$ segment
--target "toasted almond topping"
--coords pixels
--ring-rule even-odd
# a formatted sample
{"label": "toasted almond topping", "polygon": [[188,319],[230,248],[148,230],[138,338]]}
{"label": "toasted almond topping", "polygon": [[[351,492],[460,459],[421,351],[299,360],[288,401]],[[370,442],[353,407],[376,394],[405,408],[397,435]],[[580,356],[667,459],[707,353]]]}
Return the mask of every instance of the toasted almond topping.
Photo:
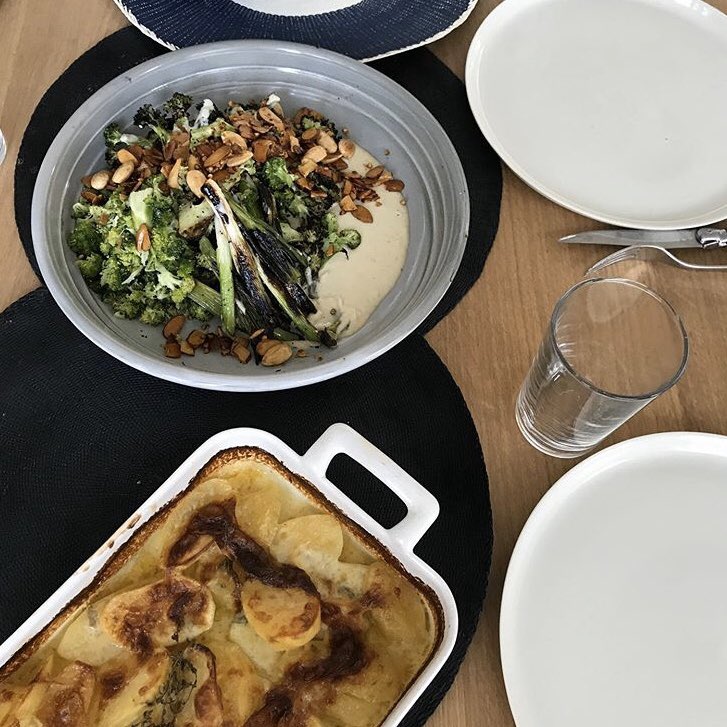
{"label": "toasted almond topping", "polygon": [[259,356],[264,356],[268,350],[280,342],[275,339],[265,339],[256,344],[255,350]]}
{"label": "toasted almond topping", "polygon": [[302,141],[312,141],[317,139],[320,133],[320,129],[316,127],[312,127],[302,132],[301,137]]}
{"label": "toasted almond topping", "polygon": [[320,162],[328,155],[324,147],[319,145],[316,145],[308,149],[303,158],[303,161],[310,160],[316,163]]}
{"label": "toasted almond topping", "polygon": [[223,145],[214,150],[210,155],[205,158],[204,162],[204,166],[208,168],[212,168],[220,163],[224,160],[231,154],[231,150],[229,146]]}
{"label": "toasted almond topping", "polygon": [[196,155],[190,154],[187,161],[188,169],[193,170],[197,169],[200,165],[199,159]]}
{"label": "toasted almond topping", "polygon": [[355,218],[364,223],[373,223],[373,218],[372,214],[369,209],[368,209],[362,205],[357,205],[355,210],[351,212]]}
{"label": "toasted almond topping", "polygon": [[356,148],[354,143],[349,139],[342,139],[338,144],[338,149],[346,159],[352,157],[355,152]]}
{"label": "toasted almond topping", "polygon": [[[300,187],[304,189],[309,190],[313,189],[312,185],[310,181],[304,177],[300,177],[296,180],[296,184]],[[299,169],[300,172],[300,166]]]}
{"label": "toasted almond topping", "polygon": [[135,168],[135,164],[131,162],[127,162],[120,165],[114,172],[110,180],[116,184],[120,184],[129,179]]}
{"label": "toasted almond topping", "polygon": [[310,192],[310,196],[314,198],[321,199],[326,198],[328,194],[324,191],[319,189],[314,189]]}
{"label": "toasted almond topping", "polygon": [[239,133],[227,130],[222,132],[221,137],[224,145],[235,145],[239,146],[243,150],[247,149],[247,142]]}
{"label": "toasted almond topping", "polygon": [[353,212],[357,207],[354,201],[349,195],[345,195],[340,202],[340,208],[344,211],[349,212]]}
{"label": "toasted almond topping", "polygon": [[226,167],[235,167],[240,166],[246,162],[253,157],[253,152],[249,150],[246,150],[241,153],[233,155],[227,158],[226,163]]}
{"label": "toasted almond topping", "polygon": [[98,204],[103,201],[103,197],[90,190],[84,190],[81,194],[82,198],[92,204]]}
{"label": "toasted almond topping", "polygon": [[90,174],[81,178],[81,181],[83,185],[87,187],[91,185],[92,176],[94,175]]}
{"label": "toasted almond topping", "polygon": [[264,329],[260,328],[262,329],[258,329],[252,333],[251,338],[253,338],[253,339],[258,337],[264,333]]}
{"label": "toasted almond topping", "polygon": [[264,355],[263,355],[261,363],[265,366],[277,366],[282,364],[289,360],[292,356],[292,349],[290,345],[284,342],[276,341],[274,346],[270,347]]}
{"label": "toasted almond topping", "polygon": [[135,155],[131,153],[128,149],[120,149],[116,154],[118,161],[122,164],[129,162],[133,163],[135,165],[139,162]]}
{"label": "toasted almond topping", "polygon": [[316,169],[317,164],[312,160],[308,158],[304,158],[304,159],[298,168],[298,172],[304,177],[306,177],[312,172]]}
{"label": "toasted almond topping", "polygon": [[318,143],[325,149],[328,154],[333,154],[338,150],[338,146],[334,138],[327,132],[321,131],[318,137]]}
{"label": "toasted almond topping", "polygon": [[181,353],[190,356],[195,356],[195,348],[189,344],[186,340],[179,341]]}
{"label": "toasted almond topping", "polygon": [[171,172],[172,164],[168,162],[163,162],[161,165],[160,170],[162,174],[166,177],[168,177],[170,170]]}
{"label": "toasted almond topping", "polygon": [[300,142],[297,137],[291,134],[289,138],[289,145],[292,152],[297,153],[301,153],[302,149]]}
{"label": "toasted almond topping", "polygon": [[240,339],[235,339],[231,348],[231,353],[237,357],[241,364],[246,364],[250,359],[252,354],[246,343]]}
{"label": "toasted almond topping", "polygon": [[281,118],[270,108],[265,105],[258,110],[258,114],[261,119],[274,127],[277,131],[282,132],[284,129],[284,124]]}
{"label": "toasted almond topping", "polygon": [[393,175],[388,170],[384,169],[384,170],[379,176],[377,181],[380,183],[383,182],[393,179]]}
{"label": "toasted almond topping", "polygon": [[259,139],[253,142],[253,155],[256,162],[262,163],[266,161],[273,142],[269,139]]}
{"label": "toasted almond topping", "polygon": [[164,348],[165,356],[171,358],[181,358],[181,349],[180,344],[176,341],[166,341]]}
{"label": "toasted almond topping", "polygon": [[325,252],[326,257],[332,257],[335,251],[333,245],[329,245]]}
{"label": "toasted almond topping", "polygon": [[167,180],[168,185],[172,189],[179,189],[179,174],[181,167],[182,163],[182,159],[176,159],[168,175]]}
{"label": "toasted almond topping", "polygon": [[342,193],[345,197],[345,195],[350,195],[353,189],[353,186],[351,182],[347,179],[345,179],[342,186]]}
{"label": "toasted almond topping", "polygon": [[111,177],[109,170],[101,170],[90,176],[89,180],[90,186],[94,189],[99,191],[105,189]]}
{"label": "toasted almond topping", "polygon": [[381,175],[385,168],[381,165],[377,165],[368,170],[364,176],[368,179],[377,179]]}
{"label": "toasted almond topping", "polygon": [[394,179],[386,181],[384,185],[387,191],[394,192],[400,192],[404,189],[405,185],[402,180]]}
{"label": "toasted almond topping", "polygon": [[180,314],[171,318],[165,325],[162,332],[165,338],[170,339],[174,339],[178,336],[182,329],[186,320],[185,316]]}
{"label": "toasted almond topping", "polygon": [[187,171],[186,182],[190,190],[198,197],[202,197],[201,187],[205,184],[206,180],[204,173],[197,169]]}
{"label": "toasted almond topping", "polygon": [[342,158],[331,163],[330,166],[334,169],[340,171],[346,170],[349,167],[345,160]]}
{"label": "toasted almond topping", "polygon": [[206,337],[206,333],[199,329],[193,329],[189,334],[186,339],[186,341],[191,347],[196,349],[204,343]]}
{"label": "toasted almond topping", "polygon": [[148,251],[151,247],[151,241],[148,228],[146,224],[141,224],[136,234],[136,249],[139,251]]}
{"label": "toasted almond topping", "polygon": [[256,135],[251,126],[249,122],[245,121],[237,124],[237,128],[239,133],[244,139],[249,140],[253,140]]}
{"label": "toasted almond topping", "polygon": [[332,163],[337,161],[342,158],[342,154],[339,152],[334,152],[336,153],[329,154],[323,159],[322,163],[326,165],[332,164]]}

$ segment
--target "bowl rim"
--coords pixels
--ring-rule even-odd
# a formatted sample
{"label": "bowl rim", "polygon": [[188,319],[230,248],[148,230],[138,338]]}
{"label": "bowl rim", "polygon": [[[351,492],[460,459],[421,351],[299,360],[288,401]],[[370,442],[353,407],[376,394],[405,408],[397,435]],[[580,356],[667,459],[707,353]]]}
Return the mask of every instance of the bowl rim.
{"label": "bowl rim", "polygon": [[[417,329],[437,306],[450,286],[458,270],[465,251],[470,221],[470,200],[467,182],[458,153],[444,130],[430,111],[410,92],[381,72],[338,53],[296,43],[267,40],[234,40],[211,43],[178,50],[150,59],[120,74],[92,94],[68,119],[49,147],[39,170],[32,197],[31,227],[34,250],[43,279],[56,303],[74,326],[97,346],[123,363],[158,378],[191,387],[223,391],[250,392],[285,390],[320,382],[343,374],[360,367],[384,354]],[[428,119],[431,128],[440,138],[443,153],[452,160],[450,173],[463,193],[457,195],[460,211],[452,235],[456,239],[455,254],[446,256],[436,279],[431,282],[431,294],[424,300],[419,299],[397,324],[372,341],[333,361],[321,362],[310,368],[268,373],[254,376],[206,371],[184,367],[162,356],[132,349],[124,343],[99,319],[90,313],[88,305],[67,291],[51,259],[49,241],[46,232],[47,200],[54,167],[75,134],[76,127],[97,104],[100,95],[112,97],[142,76],[167,65],[182,62],[193,56],[204,57],[208,68],[213,57],[236,51],[272,48],[281,56],[309,56],[335,66],[346,67],[391,92],[408,97],[407,102]]]}

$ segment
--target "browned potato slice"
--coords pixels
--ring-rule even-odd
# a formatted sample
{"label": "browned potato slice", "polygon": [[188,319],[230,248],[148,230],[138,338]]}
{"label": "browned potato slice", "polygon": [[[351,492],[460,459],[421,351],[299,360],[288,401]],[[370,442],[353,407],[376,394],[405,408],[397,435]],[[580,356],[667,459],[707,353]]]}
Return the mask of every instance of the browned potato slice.
{"label": "browned potato slice", "polygon": [[254,580],[249,580],[244,585],[242,591],[242,601],[244,613],[250,625],[259,636],[278,650],[287,650],[302,646],[314,638],[320,629],[321,623],[320,603],[317,597],[297,588],[283,589],[275,588]]}
{"label": "browned potato slice", "polygon": [[118,657],[123,653],[123,649],[114,643],[108,635],[100,627],[100,614],[109,600],[104,599],[94,604],[90,604],[79,613],[66,629],[57,647],[57,652],[60,657],[69,661],[78,660],[93,666],[98,666],[114,658]]}
{"label": "browned potato slice", "polygon": [[163,579],[137,589],[110,597],[101,614],[100,627],[117,645],[138,653],[147,653],[159,647],[168,647],[196,637],[211,627],[215,612],[215,604],[209,589],[196,581],[173,572]]}
{"label": "browned potato slice", "polygon": [[233,479],[232,485],[239,488],[236,498],[237,502],[235,512],[237,522],[242,530],[262,545],[269,547],[278,527],[281,508],[281,494],[279,489],[264,480],[255,479],[245,480],[238,485],[238,479]]}
{"label": "browned potato slice", "polygon": [[0,725],[4,725],[7,717],[9,721],[14,719],[18,706],[25,697],[31,688],[27,686],[8,685],[4,685],[0,690]]}
{"label": "browned potato slice", "polygon": [[65,727],[84,727],[90,722],[89,715],[96,682],[94,669],[88,665],[80,662],[73,662],[62,670],[48,686],[43,699],[37,710],[36,715],[43,725],[56,725],[61,724]]}
{"label": "browned potato slice", "polygon": [[203,639],[205,644],[215,655],[217,679],[222,688],[223,717],[225,725],[244,725],[246,721],[263,703],[266,686],[241,648],[224,637],[207,638],[207,633]]}
{"label": "browned potato slice", "polygon": [[132,657],[114,661],[104,666],[99,672],[100,696],[99,711],[97,719],[97,727],[127,727],[137,722],[151,709],[166,686],[171,672],[171,661],[166,651],[159,651],[139,661]]}
{"label": "browned potato slice", "polygon": [[174,727],[221,727],[223,720],[223,709],[221,692],[217,682],[215,657],[209,649],[199,644],[194,644],[187,647],[183,653],[183,657],[191,666],[194,671],[196,678],[195,686],[186,702],[175,718]]}
{"label": "browned potato slice", "polygon": [[344,693],[339,692],[332,703],[324,707],[322,714],[324,718],[328,717],[349,727],[369,727],[380,724],[389,709],[389,704],[378,702],[371,703]]}
{"label": "browned potato slice", "polygon": [[343,548],[343,533],[338,520],[330,514],[315,514],[295,518],[282,523],[279,527],[271,547],[271,552],[279,561],[293,564],[312,574],[325,574],[332,564],[338,561]]}

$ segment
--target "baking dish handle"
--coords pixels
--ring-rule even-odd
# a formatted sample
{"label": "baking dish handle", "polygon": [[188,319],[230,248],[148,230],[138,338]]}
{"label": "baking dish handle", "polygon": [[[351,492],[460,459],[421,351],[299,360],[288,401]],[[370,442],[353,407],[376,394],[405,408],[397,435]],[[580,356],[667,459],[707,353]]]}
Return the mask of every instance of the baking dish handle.
{"label": "baking dish handle", "polygon": [[407,513],[403,520],[388,530],[389,535],[408,551],[412,551],[414,547],[435,521],[439,513],[439,504],[436,498],[392,460],[352,428],[342,423],[337,423],[330,426],[308,450],[303,457],[308,465],[322,478],[326,478],[326,473],[333,458],[339,454],[347,455],[375,476],[401,499],[407,508]]}

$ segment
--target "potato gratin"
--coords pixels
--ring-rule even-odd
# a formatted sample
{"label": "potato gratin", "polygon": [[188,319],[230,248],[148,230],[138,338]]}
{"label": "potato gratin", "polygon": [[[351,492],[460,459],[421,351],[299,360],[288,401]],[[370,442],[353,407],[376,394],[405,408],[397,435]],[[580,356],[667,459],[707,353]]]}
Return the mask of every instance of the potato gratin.
{"label": "potato gratin", "polygon": [[146,727],[154,725],[229,727],[378,727],[432,655],[441,637],[441,610],[433,594],[403,571],[395,559],[331,506],[314,489],[259,449],[243,448],[222,452],[201,471],[189,488],[141,528],[108,562],[92,584],[0,670],[0,727],[68,727],[98,725],[105,727]]}

